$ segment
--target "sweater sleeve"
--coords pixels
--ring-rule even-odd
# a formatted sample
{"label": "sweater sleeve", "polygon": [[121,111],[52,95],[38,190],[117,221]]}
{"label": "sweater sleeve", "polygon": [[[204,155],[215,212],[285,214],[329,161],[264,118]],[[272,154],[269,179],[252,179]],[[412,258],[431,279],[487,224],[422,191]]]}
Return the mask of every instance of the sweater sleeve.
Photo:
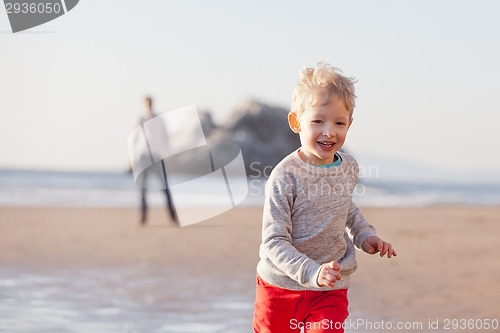
{"label": "sweater sleeve", "polygon": [[[368,223],[355,203],[354,203],[351,198],[351,202],[348,214],[347,221],[346,225],[349,232],[350,236],[353,240],[354,245],[361,250],[363,242],[369,237],[376,235],[376,231],[374,227]],[[355,185],[358,181],[359,169],[357,162],[353,158],[349,156],[350,161],[352,165],[353,177],[353,181]]]}
{"label": "sweater sleeve", "polygon": [[317,278],[321,265],[306,255],[298,251],[292,244],[292,229],[291,212],[294,200],[295,186],[293,180],[287,181],[281,177],[270,177],[266,186],[265,199],[263,217],[262,242],[262,249],[267,255],[269,259],[276,267],[303,286],[318,288]]}
{"label": "sweater sleeve", "polygon": [[351,199],[351,203],[349,211],[346,225],[354,244],[358,249],[362,249],[362,244],[368,237],[377,235],[375,229],[372,225],[369,225],[359,209]]}

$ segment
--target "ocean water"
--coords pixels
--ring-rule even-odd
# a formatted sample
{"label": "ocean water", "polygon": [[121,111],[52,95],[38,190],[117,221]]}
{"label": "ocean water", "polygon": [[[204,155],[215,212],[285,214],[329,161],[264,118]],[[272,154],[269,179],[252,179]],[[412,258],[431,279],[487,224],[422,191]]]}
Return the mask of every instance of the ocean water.
{"label": "ocean water", "polygon": [[[131,174],[106,172],[65,172],[10,170],[0,169],[0,206],[58,206],[81,207],[136,207],[139,202],[139,191]],[[393,207],[439,205],[500,205],[500,185],[472,184],[454,184],[426,183],[361,181],[356,188],[355,201],[360,206]],[[198,207],[216,206],[228,199],[214,193],[212,189],[220,185],[220,179],[206,179],[195,187],[185,187],[173,198],[177,207]],[[248,195],[241,205],[254,206],[262,205],[265,179],[247,177]],[[163,206],[165,199],[163,193],[156,191],[149,191],[148,198],[153,206]],[[172,182],[180,182],[184,175],[171,175]]]}
{"label": "ocean water", "polygon": [[[90,332],[97,333],[181,333],[250,332],[253,309],[253,292],[227,294],[216,288],[212,291],[199,287],[200,284],[209,285],[210,281],[199,281],[200,277],[188,279],[178,272],[170,270],[139,266],[124,269],[74,270],[54,270],[42,273],[13,268],[8,269],[4,267],[0,269],[0,332],[11,333],[86,333]],[[174,289],[172,283],[173,275],[182,280],[183,288],[179,289],[179,282]]]}

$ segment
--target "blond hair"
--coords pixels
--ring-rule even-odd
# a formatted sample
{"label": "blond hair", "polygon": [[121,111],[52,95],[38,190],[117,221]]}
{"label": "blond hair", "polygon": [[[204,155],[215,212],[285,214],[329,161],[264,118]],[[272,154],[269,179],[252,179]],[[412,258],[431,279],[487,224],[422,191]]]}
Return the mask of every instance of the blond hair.
{"label": "blond hair", "polygon": [[291,112],[299,116],[301,115],[307,106],[319,106],[326,105],[336,98],[340,98],[343,102],[346,108],[352,115],[355,105],[355,94],[354,83],[357,81],[351,77],[346,77],[340,74],[341,70],[330,65],[320,60],[314,69],[305,67],[299,72],[300,78],[294,90],[292,101]]}

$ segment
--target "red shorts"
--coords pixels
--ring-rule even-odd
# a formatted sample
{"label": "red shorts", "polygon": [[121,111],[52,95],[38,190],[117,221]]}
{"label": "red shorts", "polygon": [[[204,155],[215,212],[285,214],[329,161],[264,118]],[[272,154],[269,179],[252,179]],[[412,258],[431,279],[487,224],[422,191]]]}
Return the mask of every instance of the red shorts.
{"label": "red shorts", "polygon": [[342,325],[348,315],[348,308],[347,289],[324,291],[298,290],[290,290],[277,287],[266,282],[257,274],[256,299],[254,308],[253,331],[256,333],[299,333],[302,327],[305,333],[344,332]]}

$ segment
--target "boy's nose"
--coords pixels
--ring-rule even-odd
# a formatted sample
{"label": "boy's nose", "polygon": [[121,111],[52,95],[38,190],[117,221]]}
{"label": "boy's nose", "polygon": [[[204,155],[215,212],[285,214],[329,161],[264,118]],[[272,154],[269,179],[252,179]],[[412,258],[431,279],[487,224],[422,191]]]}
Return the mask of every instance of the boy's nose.
{"label": "boy's nose", "polygon": [[325,126],[323,133],[323,135],[329,137],[333,137],[335,136],[335,132],[333,128],[333,126],[327,126],[329,125]]}

